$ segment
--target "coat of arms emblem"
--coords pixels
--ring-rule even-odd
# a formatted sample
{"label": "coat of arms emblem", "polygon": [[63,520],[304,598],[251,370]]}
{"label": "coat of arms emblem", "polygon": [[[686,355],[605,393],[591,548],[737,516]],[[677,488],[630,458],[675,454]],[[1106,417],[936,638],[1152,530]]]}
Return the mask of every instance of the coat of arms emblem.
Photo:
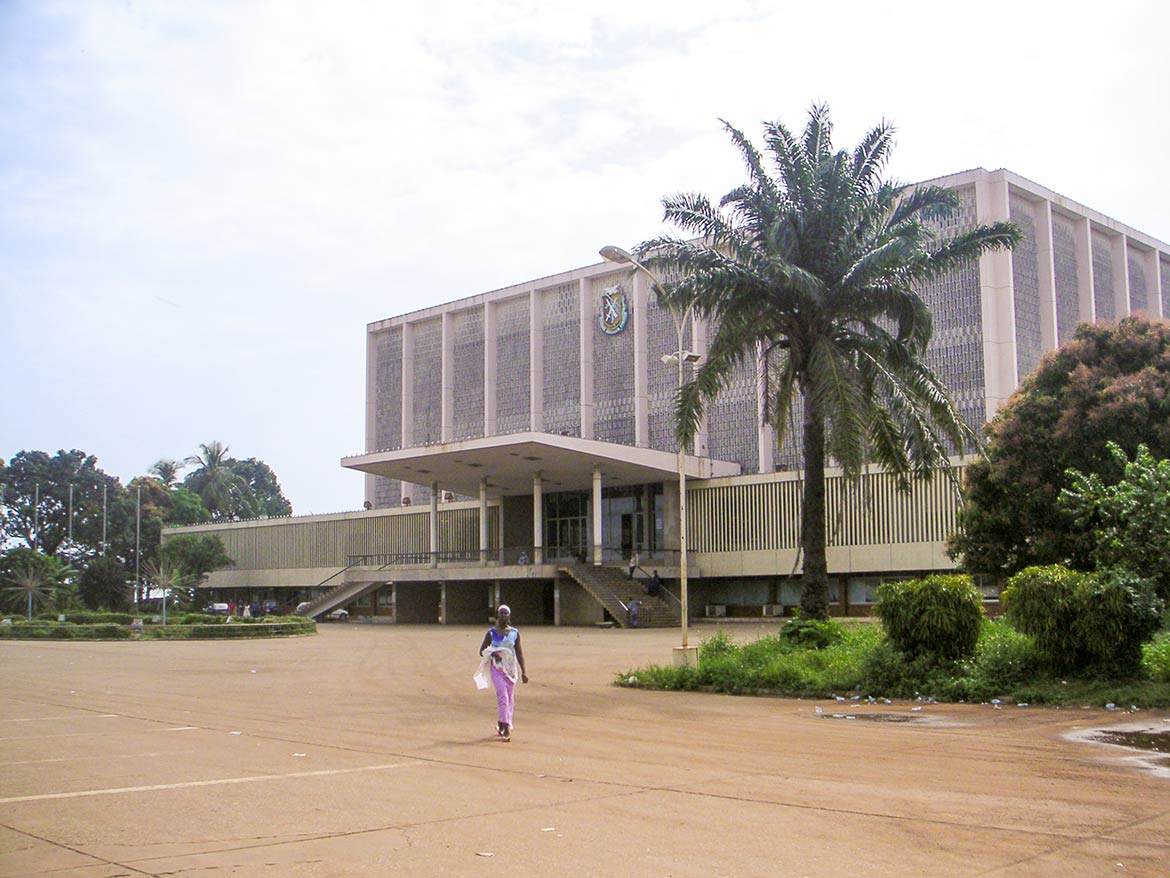
{"label": "coat of arms emblem", "polygon": [[629,305],[628,298],[625,292],[620,286],[616,284],[603,290],[601,303],[599,320],[602,331],[608,335],[613,335],[623,331],[629,319]]}

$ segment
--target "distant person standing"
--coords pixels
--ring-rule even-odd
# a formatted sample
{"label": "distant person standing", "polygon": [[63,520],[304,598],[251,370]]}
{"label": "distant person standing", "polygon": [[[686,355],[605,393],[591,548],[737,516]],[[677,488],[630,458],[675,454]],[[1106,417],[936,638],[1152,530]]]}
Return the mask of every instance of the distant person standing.
{"label": "distant person standing", "polygon": [[652,576],[647,585],[646,592],[647,595],[653,597],[658,597],[661,592],[661,582],[659,576],[658,571],[654,569]]}
{"label": "distant person standing", "polygon": [[633,551],[629,559],[628,565],[629,569],[629,578],[633,579],[635,571],[639,564],[640,559],[637,551]]}
{"label": "distant person standing", "polygon": [[496,611],[496,623],[485,635],[480,647],[482,675],[485,662],[490,669],[490,678],[497,695],[498,716],[497,735],[505,740],[510,740],[514,711],[514,688],[518,678],[526,685],[528,681],[519,630],[510,625],[510,607],[501,604]]}

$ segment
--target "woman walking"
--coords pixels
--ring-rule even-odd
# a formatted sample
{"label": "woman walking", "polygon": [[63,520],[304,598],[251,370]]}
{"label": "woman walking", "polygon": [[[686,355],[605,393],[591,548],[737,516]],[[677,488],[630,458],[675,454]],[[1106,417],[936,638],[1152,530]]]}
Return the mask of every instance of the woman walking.
{"label": "woman walking", "polygon": [[490,669],[491,680],[497,694],[498,712],[497,734],[504,740],[510,740],[514,709],[514,688],[518,678],[524,683],[528,682],[519,631],[510,625],[510,607],[501,604],[496,611],[496,624],[487,631],[481,644],[480,653],[482,657],[481,672],[485,663]]}

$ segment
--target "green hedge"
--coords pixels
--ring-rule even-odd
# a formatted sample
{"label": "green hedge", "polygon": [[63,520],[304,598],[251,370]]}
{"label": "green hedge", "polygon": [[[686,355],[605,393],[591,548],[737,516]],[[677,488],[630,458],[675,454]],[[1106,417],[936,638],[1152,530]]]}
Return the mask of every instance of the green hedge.
{"label": "green hedge", "polygon": [[128,640],[137,638],[148,639],[228,639],[277,637],[316,633],[316,623],[309,619],[284,617],[260,624],[223,623],[193,624],[144,625],[143,629],[135,629],[128,625],[110,623],[90,624],[14,621],[12,625],[0,625],[0,639]]}
{"label": "green hedge", "polygon": [[1132,676],[1141,673],[1144,644],[1151,640],[1160,627],[1162,603],[1157,597],[1152,583],[1127,571],[1115,570],[1098,573],[1082,573],[1057,565],[1027,568],[1011,578],[1002,596],[1006,617],[1015,628],[1033,638],[1037,649],[1055,673],[1090,670],[1112,676]]}

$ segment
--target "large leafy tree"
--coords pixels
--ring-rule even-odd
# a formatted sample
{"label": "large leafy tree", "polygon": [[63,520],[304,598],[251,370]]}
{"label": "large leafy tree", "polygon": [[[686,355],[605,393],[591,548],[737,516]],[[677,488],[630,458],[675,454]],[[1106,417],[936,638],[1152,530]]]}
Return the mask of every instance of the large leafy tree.
{"label": "large leafy tree", "polygon": [[977,438],[956,411],[945,387],[923,360],[932,333],[931,315],[915,286],[947,273],[991,249],[1013,247],[1021,234],[1010,222],[979,227],[945,240],[935,236],[931,225],[959,206],[956,193],[937,187],[908,188],[882,178],[895,131],[885,122],[872,129],[853,151],[833,151],[828,107],[814,106],[800,138],[778,122],[763,125],[767,159],[740,130],[723,123],[747,166],[748,180],[715,203],[700,194],[684,194],[664,199],[665,215],[687,238],[663,237],[645,242],[637,250],[643,260],[680,278],[659,296],[676,308],[692,307],[715,326],[705,362],[677,397],[678,440],[689,447],[705,409],[731,381],[738,367],[762,354],[768,403],[766,415],[781,435],[788,429],[797,398],[803,401],[801,431],[804,460],[802,612],[816,618],[828,617],[824,468],[831,458],[853,479],[870,460],[903,477],[923,475]]}
{"label": "large leafy tree", "polygon": [[[134,503],[118,479],[101,471],[94,456],[75,449],[70,451],[61,450],[52,456],[42,451],[21,451],[13,457],[4,471],[4,493],[0,508],[0,542],[12,541],[48,555],[60,554],[74,560],[101,552],[104,531],[108,551],[126,557],[134,552]],[[72,543],[68,540],[72,529]]]}
{"label": "large leafy tree", "polygon": [[252,458],[242,460],[232,460],[229,464],[230,468],[244,483],[248,489],[247,496],[250,502],[250,514],[243,517],[278,517],[292,515],[292,506],[285,496],[274,472],[265,462]]}
{"label": "large leafy tree", "polygon": [[1068,507],[1057,502],[1062,489],[1070,485],[1066,470],[1115,482],[1123,476],[1124,464],[1107,446],[1111,440],[1131,458],[1143,443],[1154,458],[1170,458],[1170,325],[1139,318],[1128,318],[1111,325],[1081,325],[1071,340],[1047,356],[997,414],[987,428],[986,456],[967,468],[960,530],[951,540],[950,550],[970,571],[1004,577],[1030,566],[1063,563],[1082,569],[1093,568],[1092,544]]}

